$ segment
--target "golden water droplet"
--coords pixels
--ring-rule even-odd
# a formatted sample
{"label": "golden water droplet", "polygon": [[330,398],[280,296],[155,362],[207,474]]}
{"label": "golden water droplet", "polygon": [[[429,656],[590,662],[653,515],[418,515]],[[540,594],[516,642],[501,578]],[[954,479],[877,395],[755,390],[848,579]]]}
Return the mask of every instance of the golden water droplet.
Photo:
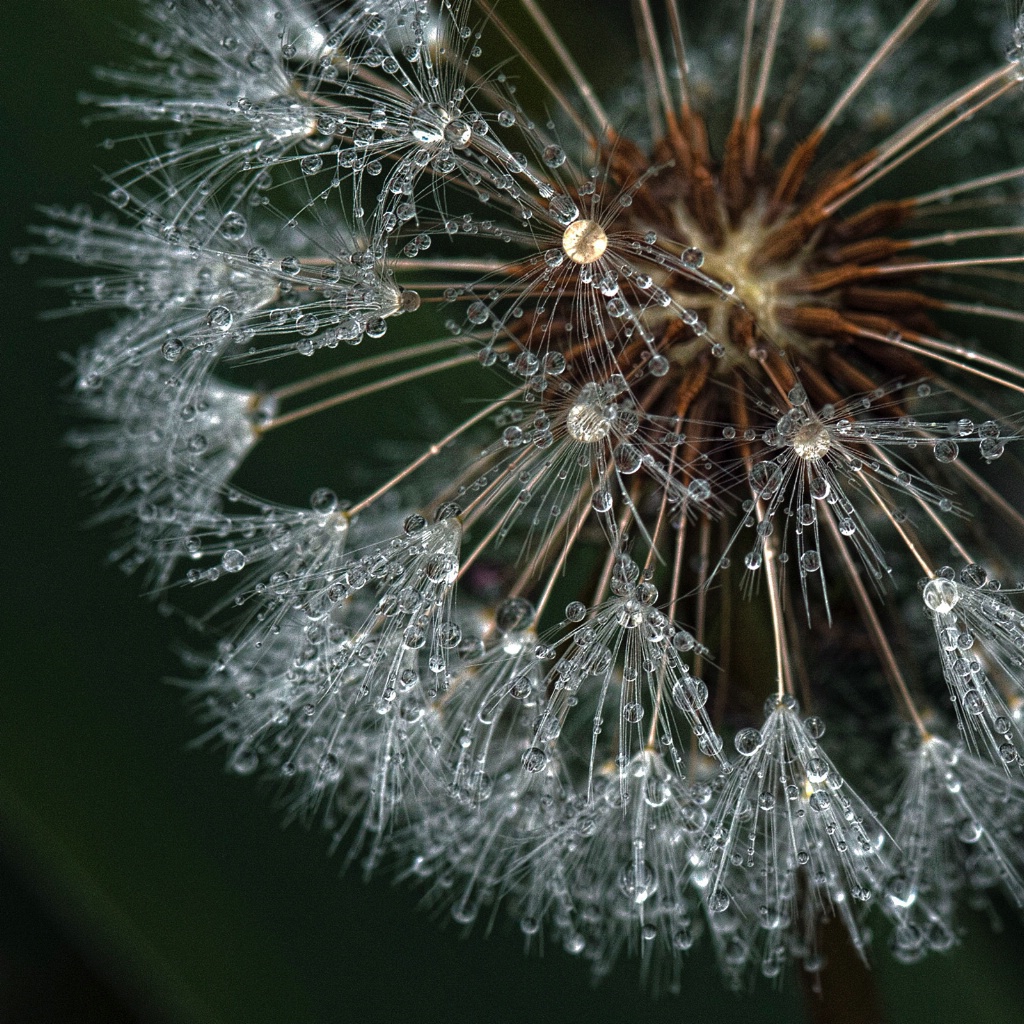
{"label": "golden water droplet", "polygon": [[832,445],[832,438],[828,431],[822,423],[812,421],[801,426],[795,433],[792,439],[792,446],[796,454],[802,459],[810,461],[822,458],[827,454]]}
{"label": "golden water droplet", "polygon": [[601,258],[607,248],[608,236],[598,222],[586,219],[580,219],[573,222],[565,229],[562,240],[563,249],[570,259],[579,264],[590,264]]}

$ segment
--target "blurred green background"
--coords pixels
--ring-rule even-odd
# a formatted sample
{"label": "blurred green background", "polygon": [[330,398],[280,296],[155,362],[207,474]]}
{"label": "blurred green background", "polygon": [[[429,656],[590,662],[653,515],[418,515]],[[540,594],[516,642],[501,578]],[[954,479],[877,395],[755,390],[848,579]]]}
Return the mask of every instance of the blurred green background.
{"label": "blurred green background", "polygon": [[[177,690],[160,682],[177,670],[174,648],[184,636],[138,596],[138,583],[105,564],[107,536],[82,527],[90,508],[60,440],[69,423],[60,386],[69,373],[63,355],[87,341],[85,322],[37,318],[60,297],[36,284],[52,267],[16,265],[7,254],[21,243],[35,204],[90,202],[99,188],[95,168],[115,166],[118,158],[99,147],[103,128],[83,128],[75,94],[91,87],[91,67],[120,61],[127,48],[119,25],[138,20],[132,0],[53,0],[6,4],[2,17],[3,77],[0,87],[0,178],[3,200],[0,374],[3,466],[0,745],[0,1023],[291,1024],[390,1020],[505,1021],[529,1024],[574,1020],[798,1021],[807,1019],[800,989],[792,978],[781,994],[765,984],[739,997],[724,991],[705,952],[690,957],[683,996],[653,1002],[640,990],[635,963],[624,963],[600,989],[590,988],[584,967],[558,951],[527,958],[514,932],[465,938],[417,909],[417,894],[382,878],[368,884],[329,857],[324,836],[282,827],[266,795],[250,781],[226,776],[218,753],[186,749],[196,732]],[[899,968],[881,954],[872,976],[889,1022],[962,1018],[1004,1024],[1024,1020],[1020,987],[1023,946],[1020,925],[1011,919],[1000,935],[978,926],[958,951],[915,968]],[[589,53],[610,52],[628,7],[624,0],[606,0],[607,21],[588,15]],[[840,992],[813,1016],[840,1021],[845,998]]]}

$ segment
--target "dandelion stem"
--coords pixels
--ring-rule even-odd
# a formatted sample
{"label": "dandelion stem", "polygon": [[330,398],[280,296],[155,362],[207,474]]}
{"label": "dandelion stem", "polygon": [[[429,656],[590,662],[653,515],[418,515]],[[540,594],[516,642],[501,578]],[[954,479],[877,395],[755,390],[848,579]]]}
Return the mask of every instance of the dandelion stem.
{"label": "dandelion stem", "polygon": [[306,391],[315,389],[330,383],[393,363],[434,354],[454,348],[463,347],[465,343],[460,339],[446,339],[441,341],[433,342],[383,353],[335,368],[294,382],[267,393],[265,397],[277,402],[293,397]]}
{"label": "dandelion stem", "polygon": [[[1019,85],[1017,78],[1009,68],[1000,68],[938,106],[880,150],[877,156],[857,171],[852,178],[856,184],[844,189],[839,197],[826,205],[823,212],[829,217],[868,188],[957,126],[969,120],[991,103]],[[955,117],[900,153],[907,145],[946,115],[958,111]],[[964,102],[994,85],[998,87],[965,109]]]}
{"label": "dandelion stem", "polygon": [[832,126],[844,110],[869,80],[888,59],[916,30],[938,5],[941,0],[918,0],[866,62],[819,123],[814,134],[824,135]]}
{"label": "dandelion stem", "polygon": [[[908,492],[933,523],[946,538],[952,548],[962,558],[969,563],[974,561],[958,539],[952,532],[933,507],[918,492],[916,488],[909,488]],[[887,467],[894,476],[899,472],[898,468],[887,454],[876,445],[872,444],[868,448],[879,462]]]}
{"label": "dandelion stem", "polygon": [[410,370],[325,399],[307,406],[272,418],[254,427],[257,433],[262,434],[297,421],[301,419],[367,396],[440,372],[479,361],[477,353],[469,353]]}
{"label": "dandelion stem", "polygon": [[667,77],[649,0],[635,0],[635,10],[639,12],[643,28],[643,35],[647,42],[647,51],[649,55],[660,99],[662,113],[667,124],[671,128],[675,126],[676,120]]}
{"label": "dandelion stem", "polygon": [[627,503],[622,511],[613,536],[613,540],[602,566],[602,570],[591,600],[591,605],[598,605],[603,599],[608,587],[617,558],[621,551],[620,543],[634,511],[631,503]]}
{"label": "dandelion stem", "polygon": [[[581,117],[564,92],[548,74],[529,48],[522,43],[514,32],[498,14],[490,0],[475,0],[486,13],[489,19],[509,42],[526,65],[555,100],[592,146],[596,146],[596,135]],[[602,129],[609,123],[607,119],[599,124]]]}
{"label": "dandelion stem", "polygon": [[832,509],[826,506],[823,510],[823,515],[843,564],[863,619],[867,625],[889,683],[899,695],[907,712],[923,739],[927,738],[928,732],[910,693],[907,684],[854,560],[848,549],[846,540],[839,531]]}
{"label": "dandelion stem", "polygon": [[[711,565],[710,549],[711,523],[707,517],[702,517],[699,529],[699,540],[698,571],[695,592],[696,609],[694,626],[698,642],[702,647],[706,645],[707,607],[708,581]],[[703,671],[703,655],[698,651],[694,659],[694,672],[699,676]]]}
{"label": "dandelion stem", "polygon": [[913,197],[911,201],[919,208],[938,203],[945,204],[952,198],[963,193],[977,190],[1018,179],[1024,175],[1024,167],[1018,167],[1006,171],[993,173],[941,188]]}
{"label": "dandelion stem", "polygon": [[[788,663],[780,584],[776,562],[775,542],[770,536],[764,544],[764,563],[772,622],[776,661],[777,695],[779,702],[788,693],[793,693],[793,687]],[[760,500],[757,505],[759,523],[763,518],[763,509]]]}
{"label": "dandelion stem", "polygon": [[[954,367],[965,372],[1023,394],[1024,387],[1005,377],[998,377],[978,368],[974,363],[999,369],[1009,376],[1024,378],[1024,372],[1011,365],[964,347],[945,343],[924,336],[913,335],[922,344],[914,344],[901,336],[880,334],[857,326],[853,332],[859,336],[900,348]],[[960,359],[952,358],[954,354]]]}
{"label": "dandelion stem", "polygon": [[987,482],[961,460],[957,460],[954,466],[955,470],[965,478],[980,495],[982,499],[999,511],[1006,519],[1024,533],[1024,515],[1017,508],[1012,505]]}
{"label": "dandelion stem", "polygon": [[[980,303],[963,303],[943,299],[941,303],[941,308],[949,311],[1003,320],[1015,323],[1024,323],[1024,313],[1008,309]],[[1024,229],[1020,229],[1023,233]]]}
{"label": "dandelion stem", "polygon": [[757,86],[752,105],[752,112],[760,111],[763,107],[778,46],[780,28],[786,0],[774,0]]}
{"label": "dandelion stem", "polygon": [[738,68],[736,94],[734,114],[734,122],[740,122],[745,118],[747,110],[746,104],[752,58],[752,49],[757,10],[758,0],[747,0],[742,47]]}
{"label": "dandelion stem", "polygon": [[523,7],[541,31],[545,39],[572,80],[581,97],[588,108],[600,135],[604,135],[610,128],[612,122],[598,100],[593,89],[547,18],[535,0],[519,0]]}
{"label": "dandelion stem", "polygon": [[691,103],[691,95],[687,54],[684,35],[679,11],[678,0],[667,0],[667,7],[674,53],[677,68],[680,94],[680,104],[684,110],[689,110]]}
{"label": "dandelion stem", "polygon": [[900,522],[894,514],[891,507],[892,503],[886,496],[882,495],[868,477],[864,476],[861,482],[900,537],[923,571],[930,578],[934,578],[935,574],[930,564],[921,551],[918,544],[901,521]]}
{"label": "dandelion stem", "polygon": [[[576,501],[576,508],[582,507],[582,512],[577,518],[557,558],[549,571],[546,584],[535,606],[535,620],[539,621],[550,598],[556,584],[561,577],[568,557],[591,513],[591,509],[582,492]],[[565,516],[570,516],[572,509],[571,505]]]}
{"label": "dandelion stem", "polygon": [[349,509],[347,514],[354,516],[368,507],[399,483],[439,454],[454,440],[493,414],[522,392],[520,388],[512,392],[490,404],[463,422],[439,441],[433,444],[421,455],[411,462],[401,471],[367,497]]}
{"label": "dandelion stem", "polygon": [[1001,226],[999,227],[964,229],[957,231],[947,231],[905,240],[900,243],[906,248],[911,249],[935,245],[952,245],[961,241],[977,239],[1013,237],[1024,234],[1024,226]]}

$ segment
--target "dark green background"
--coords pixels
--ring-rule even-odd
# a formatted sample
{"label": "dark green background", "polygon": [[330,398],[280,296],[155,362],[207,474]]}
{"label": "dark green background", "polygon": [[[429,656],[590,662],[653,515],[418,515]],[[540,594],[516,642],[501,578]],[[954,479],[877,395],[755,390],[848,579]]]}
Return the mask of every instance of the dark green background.
{"label": "dark green background", "polygon": [[[787,1021],[803,1019],[800,990],[792,983],[783,995],[764,985],[741,997],[725,992],[706,953],[691,956],[683,996],[651,1002],[638,986],[636,964],[624,963],[600,989],[590,988],[584,967],[559,952],[526,958],[515,933],[464,939],[453,925],[442,929],[416,906],[417,894],[381,879],[368,884],[329,858],[324,837],[281,825],[257,785],[225,775],[218,754],[185,749],[197,731],[175,690],[160,681],[177,669],[173,648],[182,634],[137,595],[138,584],[105,564],[107,538],[82,526],[90,508],[60,440],[67,426],[60,384],[69,372],[61,356],[86,341],[79,321],[40,322],[37,314],[60,299],[35,283],[53,268],[15,265],[6,254],[23,241],[34,203],[90,201],[98,187],[94,167],[116,167],[117,157],[97,147],[104,130],[83,128],[75,93],[90,86],[92,65],[117,62],[126,49],[117,24],[134,19],[131,0],[51,0],[5,3],[0,26],[0,183],[3,205],[0,373],[3,457],[0,655],[0,1022],[161,1021],[244,1024],[398,1020],[559,1022],[636,1020]],[[1013,922],[1002,936],[977,927],[958,952],[906,970],[880,954],[874,976],[890,1021],[959,1019],[1005,1024],[1022,1020],[1020,928]],[[626,0],[606,0],[616,18],[601,26],[586,15],[589,54],[613,53]]]}

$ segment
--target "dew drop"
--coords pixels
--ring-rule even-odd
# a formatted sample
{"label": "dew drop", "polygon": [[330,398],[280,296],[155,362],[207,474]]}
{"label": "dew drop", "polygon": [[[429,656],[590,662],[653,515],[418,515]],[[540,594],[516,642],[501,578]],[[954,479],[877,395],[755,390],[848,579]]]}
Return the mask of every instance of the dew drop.
{"label": "dew drop", "polygon": [[566,161],[566,155],[564,151],[560,146],[554,145],[550,145],[544,148],[542,155],[543,161],[549,168],[556,169],[562,166]]}
{"label": "dew drop", "polygon": [[536,747],[530,747],[524,753],[522,757],[522,765],[525,771],[532,773],[538,773],[544,770],[547,764],[547,755],[543,749]]}
{"label": "dew drop", "polygon": [[763,740],[761,733],[758,729],[752,728],[745,728],[738,731],[734,739],[734,745],[738,753],[746,757],[751,756],[759,750],[762,744]]}
{"label": "dew drop", "polygon": [[820,557],[817,551],[810,550],[803,553],[800,558],[800,566],[802,571],[806,573],[816,572],[820,567]]}
{"label": "dew drop", "polygon": [[178,360],[184,351],[185,345],[181,339],[173,338],[168,340],[162,345],[161,352],[164,359],[170,362],[174,362]]}
{"label": "dew drop", "polygon": [[243,552],[232,547],[224,552],[221,559],[221,566],[226,572],[233,573],[241,571],[244,567],[246,563],[246,558]]}
{"label": "dew drop", "polygon": [[212,308],[207,315],[206,322],[210,327],[223,332],[229,331],[233,323],[233,315],[230,309],[223,305],[219,305]]}
{"label": "dew drop", "polygon": [[940,577],[928,581],[925,585],[922,592],[925,605],[930,609],[941,614],[949,613],[958,604],[961,595],[955,582]]}

